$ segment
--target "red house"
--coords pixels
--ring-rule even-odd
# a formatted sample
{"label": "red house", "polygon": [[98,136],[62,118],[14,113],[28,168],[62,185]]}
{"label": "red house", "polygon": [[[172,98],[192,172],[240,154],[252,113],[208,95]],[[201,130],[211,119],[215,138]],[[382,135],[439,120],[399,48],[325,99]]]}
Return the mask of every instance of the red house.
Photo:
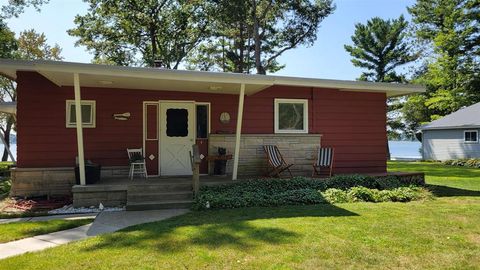
{"label": "red house", "polygon": [[[199,145],[203,156],[216,154],[217,147],[225,147],[234,158],[228,162],[227,172],[232,178],[263,175],[265,162],[261,145],[276,144],[286,159],[295,164],[292,168],[294,174],[302,175],[311,173],[312,155],[318,145],[335,148],[334,173],[385,173],[387,160],[386,135],[386,98],[424,91],[423,87],[409,85],[272,76],[173,70],[46,61],[0,60],[0,74],[17,81],[17,153],[18,159],[12,189],[12,195],[71,194],[74,183],[73,167],[78,159],[81,172],[85,159],[102,165],[102,178],[113,179],[124,177],[128,168],[127,148],[143,148],[149,176],[192,175],[188,151],[195,142]],[[201,173],[207,174],[209,169],[205,161],[201,168]],[[81,173],[81,186],[85,185],[85,174]],[[79,103],[81,110],[74,110]],[[161,181],[157,178],[148,181]]]}

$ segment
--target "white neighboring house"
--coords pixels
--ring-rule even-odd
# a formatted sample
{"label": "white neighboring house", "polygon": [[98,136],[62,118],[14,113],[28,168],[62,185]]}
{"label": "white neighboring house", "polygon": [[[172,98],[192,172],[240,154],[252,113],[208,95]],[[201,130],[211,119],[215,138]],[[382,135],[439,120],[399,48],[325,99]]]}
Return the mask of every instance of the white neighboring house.
{"label": "white neighboring house", "polygon": [[442,160],[469,158],[480,158],[480,146],[479,142],[480,120],[480,102],[465,108],[464,108],[444,117],[421,127],[422,135],[422,144],[423,158],[429,160]]}

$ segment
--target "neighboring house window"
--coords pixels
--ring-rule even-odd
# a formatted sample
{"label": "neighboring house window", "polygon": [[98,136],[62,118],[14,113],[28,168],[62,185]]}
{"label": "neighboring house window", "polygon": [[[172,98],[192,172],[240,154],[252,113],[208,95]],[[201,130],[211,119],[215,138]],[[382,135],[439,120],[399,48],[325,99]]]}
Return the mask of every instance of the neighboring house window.
{"label": "neighboring house window", "polygon": [[[96,123],[95,118],[96,104],[94,100],[81,100],[81,111],[83,127],[86,128],[94,128]],[[76,122],[75,101],[73,100],[66,100],[66,128],[76,128]]]}
{"label": "neighboring house window", "polygon": [[478,131],[476,130],[467,130],[465,131],[464,132],[464,142],[473,143],[478,143]]}
{"label": "neighboring house window", "polygon": [[274,106],[274,121],[275,133],[308,133],[308,100],[304,99],[275,99]]}

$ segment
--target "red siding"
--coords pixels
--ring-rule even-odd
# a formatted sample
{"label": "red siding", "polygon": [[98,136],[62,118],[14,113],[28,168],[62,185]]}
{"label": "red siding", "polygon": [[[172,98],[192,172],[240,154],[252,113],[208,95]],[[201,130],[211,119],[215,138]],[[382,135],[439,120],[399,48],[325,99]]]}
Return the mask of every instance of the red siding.
{"label": "red siding", "polygon": [[[274,98],[294,98],[309,99],[309,132],[322,134],[322,145],[335,147],[336,153],[335,172],[384,172],[386,168],[386,94],[342,91],[331,89],[318,89],[275,86],[254,95],[246,97],[242,132],[252,134],[270,134],[274,132]],[[114,165],[127,165],[126,148],[142,147],[143,109],[143,101],[168,100],[192,100],[211,103],[211,133],[233,133],[235,130],[238,95],[118,89],[92,88],[81,88],[82,99],[96,100],[96,128],[84,130],[86,158],[105,166]],[[65,99],[73,99],[73,87],[57,87],[37,73],[18,72],[18,167],[50,167],[73,166],[76,154],[76,129],[65,127]],[[132,113],[129,121],[118,121],[113,119],[112,114],[127,112]],[[229,112],[232,120],[227,125],[220,123],[219,117],[222,112]]]}

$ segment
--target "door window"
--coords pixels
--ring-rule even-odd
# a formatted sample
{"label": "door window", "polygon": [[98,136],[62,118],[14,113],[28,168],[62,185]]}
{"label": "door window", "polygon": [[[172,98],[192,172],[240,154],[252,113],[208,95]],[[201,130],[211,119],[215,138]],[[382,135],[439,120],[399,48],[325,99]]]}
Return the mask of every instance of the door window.
{"label": "door window", "polygon": [[166,135],[169,137],[187,137],[188,135],[188,110],[186,109],[167,109],[166,114]]}

